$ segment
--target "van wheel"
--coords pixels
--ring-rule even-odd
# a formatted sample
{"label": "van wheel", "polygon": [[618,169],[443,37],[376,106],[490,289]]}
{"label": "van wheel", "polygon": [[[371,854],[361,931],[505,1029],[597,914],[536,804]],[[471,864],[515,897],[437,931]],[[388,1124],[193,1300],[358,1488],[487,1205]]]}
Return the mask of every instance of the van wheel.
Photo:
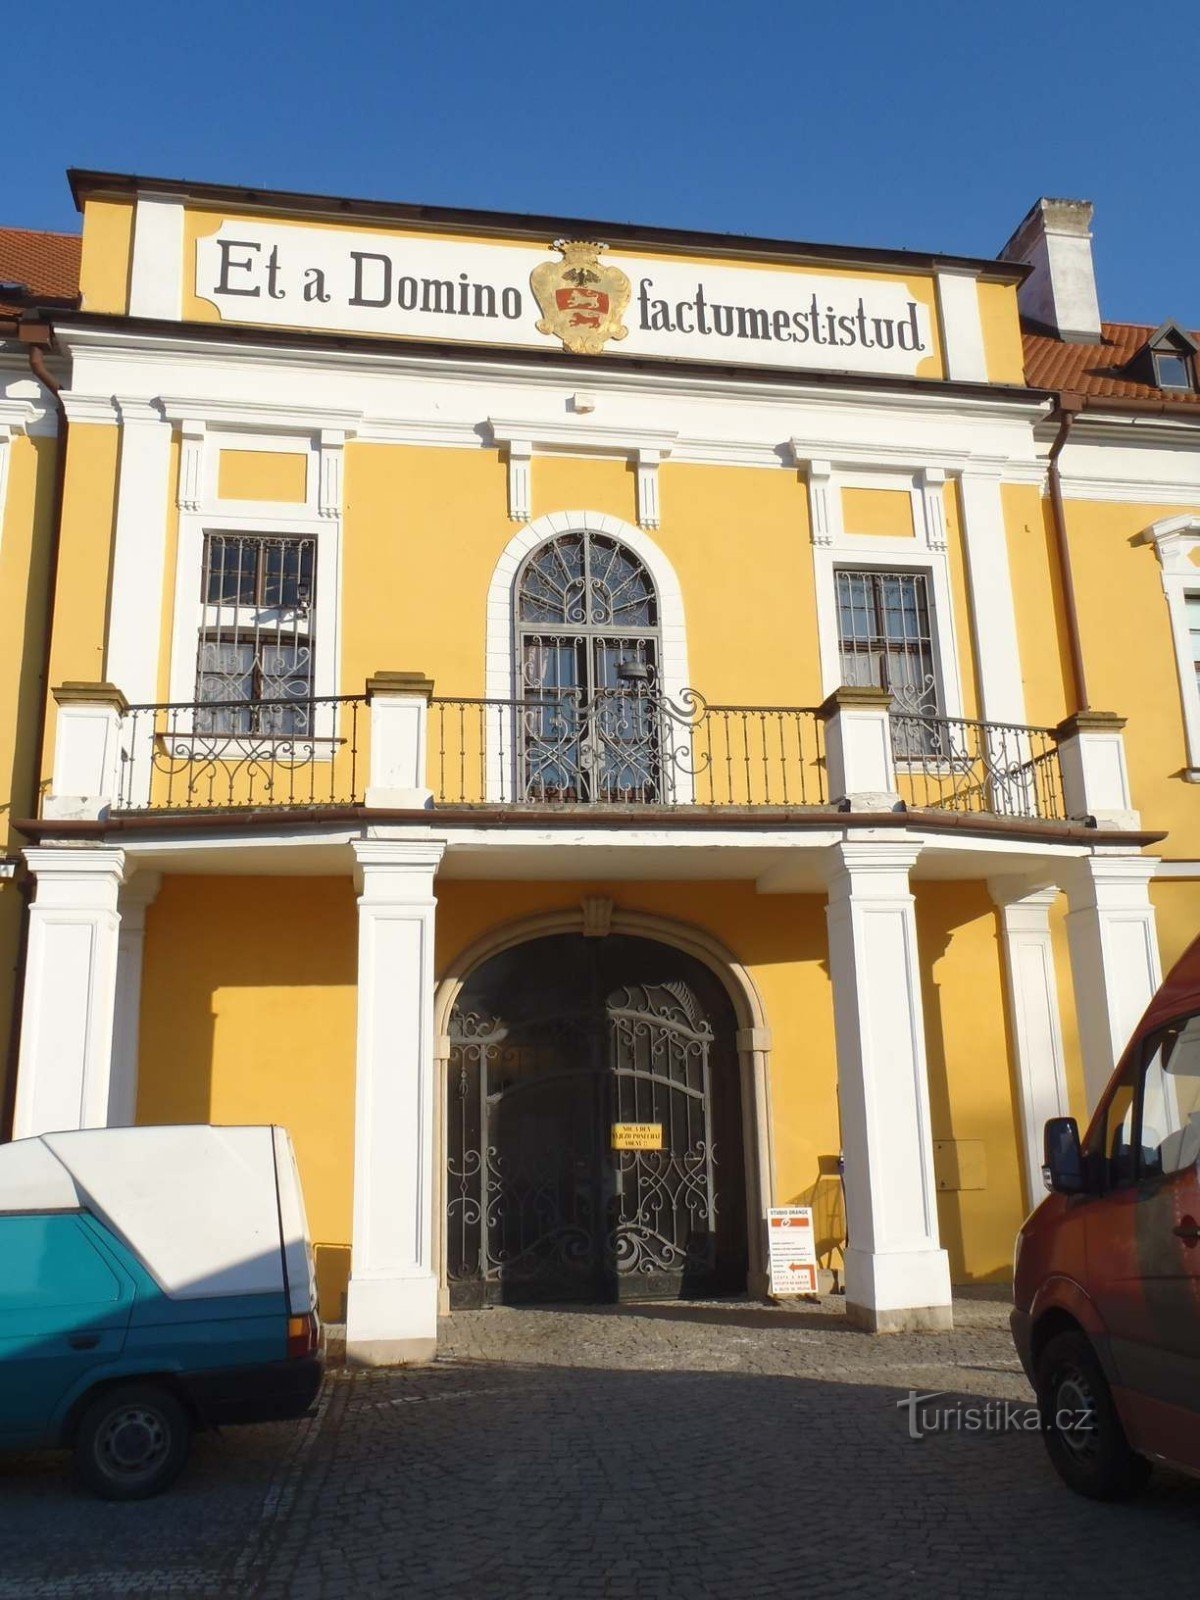
{"label": "van wheel", "polygon": [[1088,1339],[1082,1333],[1064,1332],[1049,1340],[1036,1367],[1038,1397],[1046,1446],[1050,1459],[1063,1481],[1076,1492],[1096,1500],[1119,1500],[1137,1494],[1151,1474],[1151,1464],[1132,1450],[1122,1427],[1103,1370]]}
{"label": "van wheel", "polygon": [[82,1483],[104,1499],[125,1501],[148,1498],[166,1489],[176,1479],[187,1458],[192,1428],[189,1417],[175,1397],[162,1386],[146,1384],[126,1384],[108,1390],[88,1406],[79,1423],[74,1448],[75,1471]]}

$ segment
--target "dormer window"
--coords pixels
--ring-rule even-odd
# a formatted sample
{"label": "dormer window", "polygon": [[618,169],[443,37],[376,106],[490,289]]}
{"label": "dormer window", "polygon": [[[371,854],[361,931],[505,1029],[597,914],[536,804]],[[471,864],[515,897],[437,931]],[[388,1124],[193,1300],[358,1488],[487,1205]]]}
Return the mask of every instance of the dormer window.
{"label": "dormer window", "polygon": [[1168,393],[1193,393],[1196,389],[1196,356],[1200,346],[1190,333],[1173,321],[1169,320],[1152,333],[1124,369],[1126,376],[1135,381]]}
{"label": "dormer window", "polygon": [[1153,352],[1153,358],[1156,386],[1163,389],[1191,391],[1194,387],[1191,359],[1181,352],[1167,349]]}

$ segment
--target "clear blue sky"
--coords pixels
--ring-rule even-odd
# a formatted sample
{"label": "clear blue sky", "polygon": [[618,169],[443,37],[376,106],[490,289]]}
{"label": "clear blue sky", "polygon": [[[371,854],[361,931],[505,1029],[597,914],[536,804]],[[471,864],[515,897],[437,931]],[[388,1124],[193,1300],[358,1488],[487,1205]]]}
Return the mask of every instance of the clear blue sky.
{"label": "clear blue sky", "polygon": [[95,5],[63,0],[26,43],[13,30],[3,93],[9,147],[0,217],[12,225],[72,229],[78,225],[62,173],[70,165],[332,194],[578,216],[839,243],[992,256],[1038,194],[1093,199],[1102,313],[1113,320],[1200,322],[1200,211],[1195,192],[1194,76],[1200,36],[1197,0],[1065,1],[861,0],[853,4],[693,4],[664,0],[474,4],[309,0]]}

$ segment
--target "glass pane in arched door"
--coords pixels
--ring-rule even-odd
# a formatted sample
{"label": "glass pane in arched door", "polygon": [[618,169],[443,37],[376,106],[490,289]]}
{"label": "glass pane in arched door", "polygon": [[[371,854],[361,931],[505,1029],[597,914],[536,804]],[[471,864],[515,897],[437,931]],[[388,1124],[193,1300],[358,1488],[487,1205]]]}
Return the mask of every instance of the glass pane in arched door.
{"label": "glass pane in arched door", "polygon": [[518,581],[517,623],[521,702],[519,755],[523,799],[544,802],[642,802],[662,799],[658,683],[660,650],[658,601],[650,574],[634,554],[616,539],[581,529],[547,542],[529,556]]}

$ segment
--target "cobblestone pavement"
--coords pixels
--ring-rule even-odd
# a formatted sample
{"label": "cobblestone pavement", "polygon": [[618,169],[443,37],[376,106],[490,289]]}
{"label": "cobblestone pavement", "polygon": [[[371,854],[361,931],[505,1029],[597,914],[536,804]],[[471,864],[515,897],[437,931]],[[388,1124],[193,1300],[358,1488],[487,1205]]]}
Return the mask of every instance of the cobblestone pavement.
{"label": "cobblestone pavement", "polygon": [[391,1595],[542,1600],[641,1597],[891,1594],[1024,1596],[1063,1587],[1105,1596],[1194,1585],[1200,1554],[1200,1484],[1161,1473],[1143,1499],[1123,1507],[1097,1507],[1060,1488],[1031,1432],[936,1432],[916,1442],[897,1403],[913,1389],[980,1405],[1030,1402],[996,1295],[960,1300],[955,1333],[875,1338],[851,1330],[835,1301],[794,1311],[740,1304],[460,1313],[446,1323],[440,1361],[422,1370],[332,1375],[317,1417],[300,1425],[247,1428],[197,1440],[192,1463],[173,1493],[140,1506],[107,1506],[72,1489],[61,1456],[0,1458],[0,1600],[106,1596],[312,1597]]}

